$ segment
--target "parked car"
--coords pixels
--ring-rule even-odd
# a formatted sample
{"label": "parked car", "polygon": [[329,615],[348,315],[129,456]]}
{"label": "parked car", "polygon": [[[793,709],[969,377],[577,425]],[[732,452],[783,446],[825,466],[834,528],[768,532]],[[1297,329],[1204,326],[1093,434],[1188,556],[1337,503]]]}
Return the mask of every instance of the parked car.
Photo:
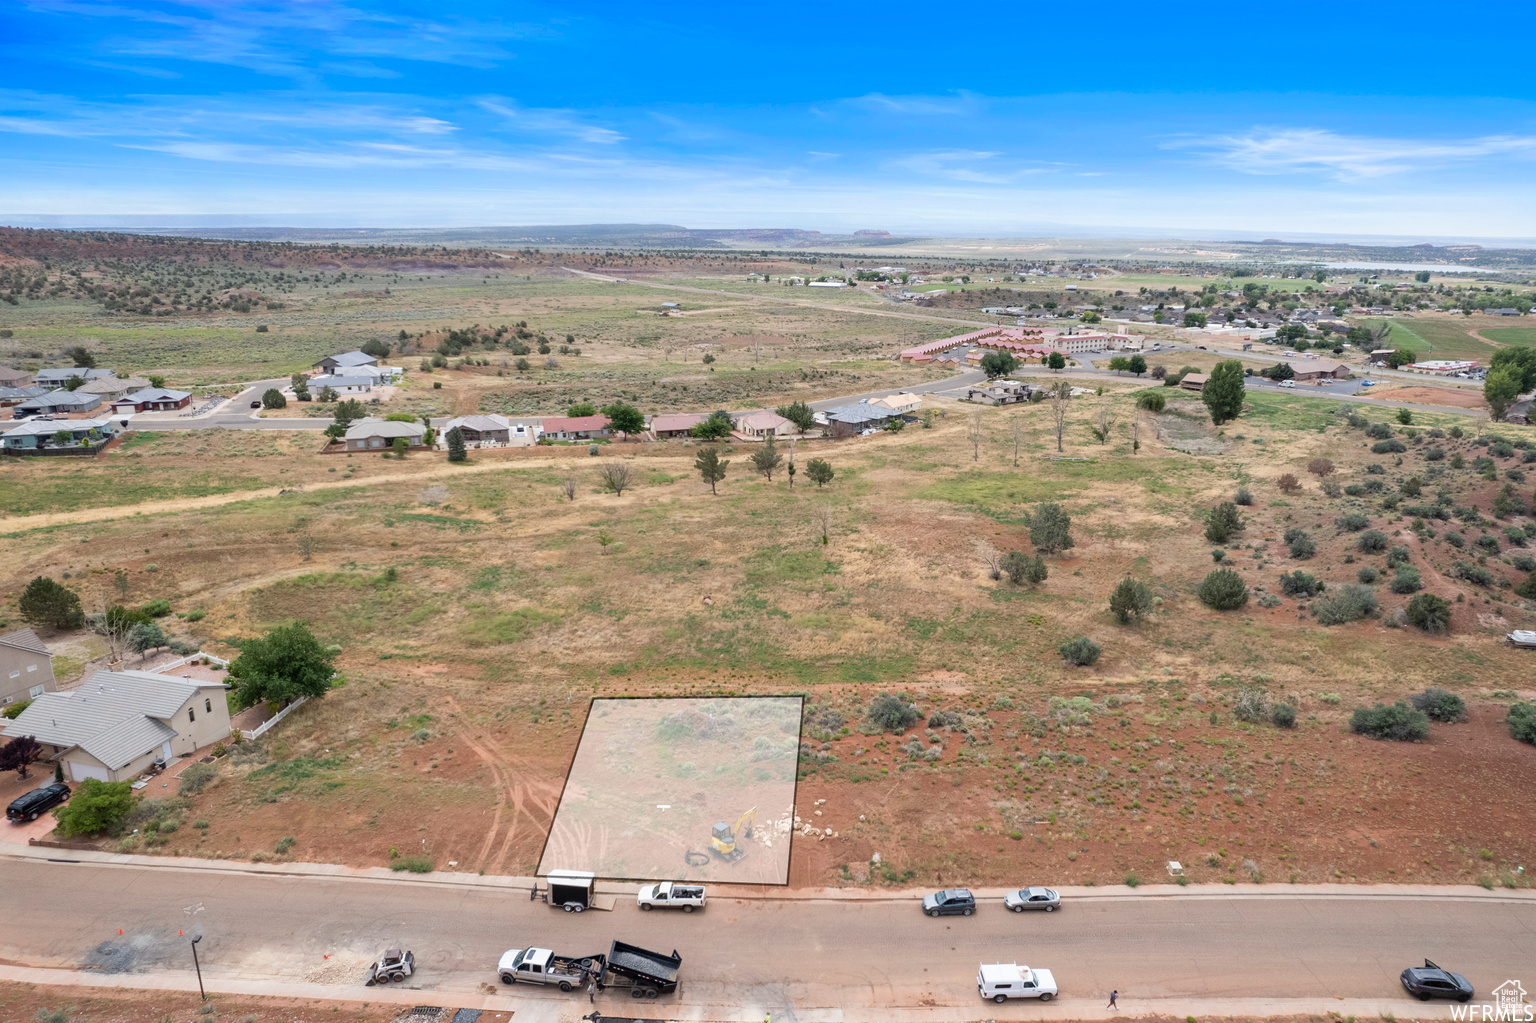
{"label": "parked car", "polygon": [[36,819],[53,807],[67,801],[72,790],[64,783],[54,783],[31,791],[22,795],[10,803],[7,809],[7,818],[15,822],[28,822]]}
{"label": "parked car", "polygon": [[938,892],[925,896],[922,903],[924,912],[931,917],[937,917],[943,915],[956,915],[971,916],[975,909],[975,900],[969,889],[951,889]]}
{"label": "parked car", "polygon": [[1027,909],[1033,910],[1038,909],[1053,913],[1060,905],[1059,895],[1057,891],[1041,887],[1027,887],[1007,893],[1004,898],[1004,906],[1015,912],[1022,912]]}
{"label": "parked car", "polygon": [[1467,1002],[1473,997],[1474,989],[1471,983],[1462,975],[1444,970],[1431,961],[1426,959],[1422,968],[1416,967],[1405,969],[1400,976],[1402,985],[1408,992],[1422,1001],[1427,1001],[1434,997],[1453,998],[1461,1002]]}
{"label": "parked car", "polygon": [[663,882],[644,886],[637,892],[637,904],[640,910],[647,911],[657,907],[666,908],[680,908],[685,912],[690,912],[705,905],[706,891],[703,885],[688,885],[681,883]]}
{"label": "parked car", "polygon": [[1371,380],[1366,380],[1361,383],[1361,387],[1373,387],[1377,385],[1377,381]]}
{"label": "parked car", "polygon": [[250,407],[254,409],[260,409],[262,406],[262,402],[258,400],[250,402]]}
{"label": "parked car", "polygon": [[1043,1002],[1049,1002],[1059,991],[1051,971],[1042,969],[1033,970],[1028,967],[1011,964],[981,964],[977,978],[978,993],[982,996],[1000,1004],[1011,998],[1037,998]]}
{"label": "parked car", "polygon": [[1294,380],[1290,379],[1282,380],[1278,385],[1280,387],[1294,389],[1296,385]]}

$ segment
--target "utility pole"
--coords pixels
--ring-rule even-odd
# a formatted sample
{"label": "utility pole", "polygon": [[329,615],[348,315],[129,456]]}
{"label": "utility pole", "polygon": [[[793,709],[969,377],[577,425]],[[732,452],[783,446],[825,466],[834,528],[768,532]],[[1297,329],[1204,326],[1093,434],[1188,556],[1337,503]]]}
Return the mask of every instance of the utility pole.
{"label": "utility pole", "polygon": [[194,958],[194,963],[198,978],[200,994],[203,1001],[208,1000],[205,992],[201,975],[197,952],[197,944],[201,941],[202,935],[199,935],[192,939],[191,945]]}

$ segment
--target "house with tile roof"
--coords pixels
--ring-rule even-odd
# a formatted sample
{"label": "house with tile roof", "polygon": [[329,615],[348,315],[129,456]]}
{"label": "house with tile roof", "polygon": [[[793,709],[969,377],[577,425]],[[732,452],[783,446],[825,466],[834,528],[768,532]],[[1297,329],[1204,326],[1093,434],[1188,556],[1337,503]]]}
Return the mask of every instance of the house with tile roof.
{"label": "house with tile roof", "polygon": [[611,432],[609,428],[610,422],[608,416],[600,415],[577,417],[547,417],[542,420],[541,426],[543,438],[547,440],[570,441],[588,440],[608,437]]}
{"label": "house with tile roof", "polygon": [[112,408],[115,413],[151,411],[168,411],[187,407],[192,395],[188,392],[163,388],[150,387],[132,393],[113,403]]}
{"label": "house with tile roof", "polygon": [[88,381],[76,390],[81,393],[95,394],[104,399],[110,401],[153,386],[148,379],[136,377],[120,378],[114,376],[98,378]]}
{"label": "house with tile roof", "polygon": [[353,421],[341,439],[347,451],[383,451],[392,448],[395,438],[404,438],[409,446],[418,446],[422,444],[427,427],[420,423],[394,421],[371,417]]}
{"label": "house with tile roof", "polygon": [[694,426],[701,424],[709,418],[708,414],[700,413],[654,415],[647,426],[651,433],[657,440],[684,438],[691,436],[691,431]]}
{"label": "house with tile roof", "polygon": [[90,778],[110,782],[135,779],[156,761],[186,755],[231,735],[225,684],[143,671],[99,671],[71,692],[43,692],[12,721],[5,722],[5,737],[31,736],[44,747],[48,760],[62,762],[67,780],[78,782]]}
{"label": "house with tile roof", "polygon": [[771,411],[760,411],[741,415],[735,418],[735,431],[740,437],[761,439],[770,436],[786,436],[799,432],[793,422]]}
{"label": "house with tile roof", "polygon": [[34,698],[45,692],[54,692],[57,688],[49,650],[31,628],[24,628],[0,636],[0,707],[8,706],[20,700]]}

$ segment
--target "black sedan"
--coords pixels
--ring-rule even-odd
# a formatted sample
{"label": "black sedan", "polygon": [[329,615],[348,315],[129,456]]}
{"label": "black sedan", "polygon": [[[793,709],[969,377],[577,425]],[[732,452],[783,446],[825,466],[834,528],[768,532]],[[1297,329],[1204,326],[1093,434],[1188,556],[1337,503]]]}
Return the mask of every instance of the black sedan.
{"label": "black sedan", "polygon": [[1401,983],[1408,992],[1423,1001],[1427,1001],[1434,997],[1453,998],[1461,1002],[1467,1002],[1473,997],[1474,989],[1470,982],[1462,975],[1444,970],[1431,961],[1426,959],[1423,967],[1406,968],[1401,975]]}
{"label": "black sedan", "polygon": [[943,915],[956,915],[971,916],[975,910],[975,899],[968,889],[951,889],[924,896],[923,903],[924,912],[931,917],[937,917]]}

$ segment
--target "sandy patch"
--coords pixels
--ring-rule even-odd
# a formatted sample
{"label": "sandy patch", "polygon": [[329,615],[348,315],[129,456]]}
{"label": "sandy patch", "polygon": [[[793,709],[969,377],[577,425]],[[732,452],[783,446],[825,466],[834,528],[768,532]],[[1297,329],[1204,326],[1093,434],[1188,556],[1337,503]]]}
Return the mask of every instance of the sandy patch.
{"label": "sandy patch", "polygon": [[1476,392],[1430,387],[1405,387],[1384,391],[1374,391],[1367,396],[1386,401],[1396,401],[1466,408],[1482,408],[1484,404],[1481,394]]}

